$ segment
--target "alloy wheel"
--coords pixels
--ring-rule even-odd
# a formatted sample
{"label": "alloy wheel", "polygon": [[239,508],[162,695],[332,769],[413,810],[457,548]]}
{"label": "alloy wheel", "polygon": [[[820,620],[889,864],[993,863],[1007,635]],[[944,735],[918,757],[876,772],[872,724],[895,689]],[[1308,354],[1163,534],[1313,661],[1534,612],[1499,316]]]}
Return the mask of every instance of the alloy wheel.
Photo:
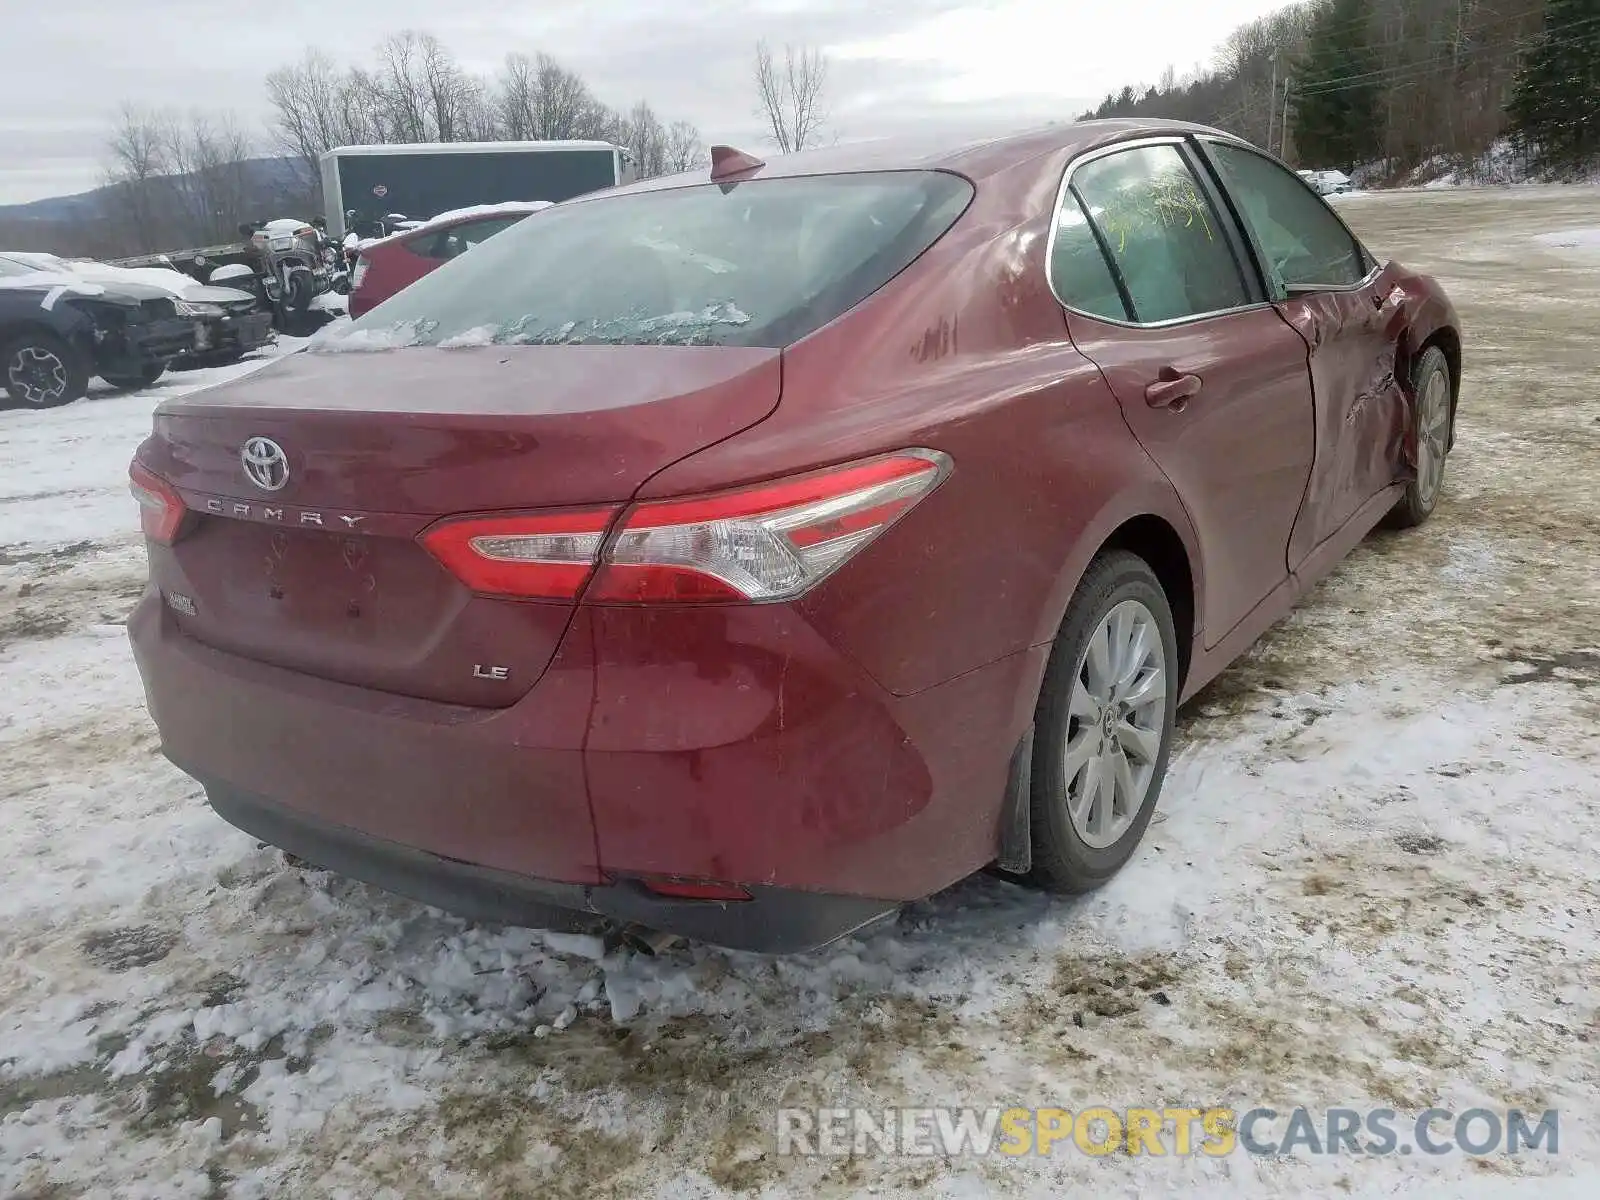
{"label": "alloy wheel", "polygon": [[7,365],[7,380],[11,391],[26,403],[38,406],[44,406],[64,395],[69,386],[69,375],[66,363],[52,350],[37,346],[24,346],[15,353]]}
{"label": "alloy wheel", "polygon": [[1441,485],[1448,442],[1450,418],[1450,390],[1448,380],[1444,372],[1436,370],[1429,376],[1418,405],[1417,494],[1424,507],[1431,507]]}
{"label": "alloy wheel", "polygon": [[1064,761],[1067,812],[1075,833],[1090,847],[1103,849],[1116,843],[1136,819],[1149,792],[1161,750],[1167,685],[1165,649],[1159,624],[1142,602],[1131,599],[1116,604],[1106,613],[1090,637],[1073,678]]}

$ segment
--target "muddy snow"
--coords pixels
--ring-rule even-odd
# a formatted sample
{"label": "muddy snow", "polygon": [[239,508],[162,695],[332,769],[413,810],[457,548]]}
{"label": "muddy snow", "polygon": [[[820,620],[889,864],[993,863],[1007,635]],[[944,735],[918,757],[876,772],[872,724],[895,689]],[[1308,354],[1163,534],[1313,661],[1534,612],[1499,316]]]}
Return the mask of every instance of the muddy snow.
{"label": "muddy snow", "polygon": [[[1287,620],[1181,714],[1181,738],[1156,823],[1130,867],[1095,896],[1058,901],[980,876],[906,911],[895,926],[808,956],[774,960],[689,946],[652,957],[587,939],[472,926],[364,886],[296,866],[210,815],[196,787],[160,758],[121,628],[143,573],[124,467],[158,397],[219,375],[173,376],[140,395],[101,394],[54,413],[0,412],[0,972],[0,1194],[41,1197],[834,1196],[1291,1195],[1594,1196],[1600,1186],[1600,870],[1600,530],[1600,273],[1548,235],[1600,225],[1594,188],[1348,196],[1340,207],[1377,250],[1434,272],[1450,288],[1466,324],[1466,386],[1441,509],[1421,531],[1375,534]],[[1088,1156],[1065,1141],[1048,1156],[781,1155],[774,1135],[780,1106],[1150,1106],[1560,1110],[1559,1154]]]}

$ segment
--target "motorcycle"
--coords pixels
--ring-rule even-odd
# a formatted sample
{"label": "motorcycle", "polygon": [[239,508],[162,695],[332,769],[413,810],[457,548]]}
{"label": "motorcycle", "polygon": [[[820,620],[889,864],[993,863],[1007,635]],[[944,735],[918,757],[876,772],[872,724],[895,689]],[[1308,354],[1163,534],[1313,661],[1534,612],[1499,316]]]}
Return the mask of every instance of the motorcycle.
{"label": "motorcycle", "polygon": [[342,294],[349,292],[349,274],[338,248],[331,242],[323,218],[315,218],[309,223],[290,218],[240,224],[240,233],[248,239],[254,263],[259,295],[274,314],[274,324],[281,332],[292,333],[309,322],[313,299],[330,291]]}

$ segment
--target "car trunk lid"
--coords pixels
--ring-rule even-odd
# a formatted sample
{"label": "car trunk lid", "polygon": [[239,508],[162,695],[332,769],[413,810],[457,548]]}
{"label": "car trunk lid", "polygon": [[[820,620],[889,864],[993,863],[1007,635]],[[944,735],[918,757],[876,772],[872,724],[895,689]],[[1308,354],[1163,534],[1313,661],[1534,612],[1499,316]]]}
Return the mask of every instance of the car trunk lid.
{"label": "car trunk lid", "polygon": [[662,466],[761,421],[777,407],[781,353],[773,349],[636,346],[497,347],[296,354],[244,380],[161,404],[138,460],[175,487],[192,515],[174,546],[151,545],[152,575],[184,633],[218,649],[340,682],[448,702],[491,707],[512,703],[542,675],[571,618],[571,603],[496,599],[474,595],[415,540],[441,516],[625,503]]}

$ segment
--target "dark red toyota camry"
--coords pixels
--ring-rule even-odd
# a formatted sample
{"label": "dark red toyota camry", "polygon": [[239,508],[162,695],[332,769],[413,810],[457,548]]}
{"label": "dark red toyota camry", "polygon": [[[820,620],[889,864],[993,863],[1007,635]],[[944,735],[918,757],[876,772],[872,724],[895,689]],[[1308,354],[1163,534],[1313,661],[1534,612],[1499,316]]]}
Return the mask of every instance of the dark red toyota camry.
{"label": "dark red toyota camry", "polygon": [[133,644],[165,750],[230,822],[307,860],[473,918],[537,925],[602,918],[741,948],[795,952],[852,932],[991,863],[1060,892],[1094,888],[1128,860],[1152,818],[1179,705],[1239,654],[1382,519],[1416,525],[1435,507],[1453,431],[1461,352],[1457,317],[1434,281],[1373,257],[1322,198],[1276,159],[1214,129],[1111,120],[975,142],[886,141],[760,161],[719,147],[711,172],[655,180],[557,206],[494,237],[313,346],[243,380],[163,403],[131,469],[149,548],[150,586],[131,620]]}

